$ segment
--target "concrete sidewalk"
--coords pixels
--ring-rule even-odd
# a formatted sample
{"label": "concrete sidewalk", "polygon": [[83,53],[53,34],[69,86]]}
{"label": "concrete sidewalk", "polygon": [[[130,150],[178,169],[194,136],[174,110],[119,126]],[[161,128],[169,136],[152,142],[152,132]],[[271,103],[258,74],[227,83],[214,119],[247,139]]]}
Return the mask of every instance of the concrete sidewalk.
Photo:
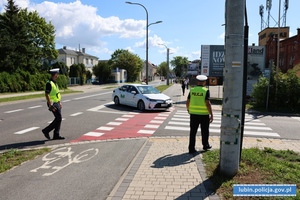
{"label": "concrete sidewalk", "polygon": [[[152,200],[156,199],[167,200],[198,200],[205,199],[216,200],[220,198],[213,193],[210,181],[206,175],[201,155],[205,152],[200,151],[195,155],[188,154],[188,148],[189,137],[150,137],[121,178],[107,199],[108,200]],[[300,151],[300,141],[296,140],[289,140],[262,138],[244,137],[243,142],[243,148],[247,148],[256,147],[261,148],[268,147],[279,150],[284,149],[289,149],[298,152]],[[164,93],[173,95],[173,99],[176,98],[174,107],[185,107],[185,102],[187,95],[182,97],[179,83],[171,87]],[[208,139],[214,150],[220,148],[220,141],[218,136],[213,136]],[[213,110],[220,110],[222,106],[214,105]],[[197,137],[198,151],[201,137]]]}

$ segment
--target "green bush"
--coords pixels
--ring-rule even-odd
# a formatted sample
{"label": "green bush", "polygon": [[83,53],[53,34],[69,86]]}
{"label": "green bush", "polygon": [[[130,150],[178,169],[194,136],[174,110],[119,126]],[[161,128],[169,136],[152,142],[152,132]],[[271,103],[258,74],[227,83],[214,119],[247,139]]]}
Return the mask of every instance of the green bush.
{"label": "green bush", "polygon": [[[25,71],[21,71],[21,72],[13,74],[8,74],[10,73],[4,72],[0,73],[0,93],[18,92],[33,91],[41,91],[45,89],[45,85],[46,83],[50,78],[50,74],[46,73],[30,74],[31,73]],[[68,85],[68,77],[65,77],[67,76],[60,74],[57,80],[57,83],[60,89],[66,89]]]}
{"label": "green bush", "polygon": [[[270,80],[265,77],[260,77],[258,81],[254,86],[254,88],[252,96],[255,100],[254,106],[261,108],[266,107],[268,99],[268,108],[273,111],[283,111],[296,112],[300,112],[300,78],[296,74],[296,70],[290,70],[285,74],[278,72],[276,77],[276,71],[272,72]],[[269,86],[269,94],[267,99],[268,90]]]}

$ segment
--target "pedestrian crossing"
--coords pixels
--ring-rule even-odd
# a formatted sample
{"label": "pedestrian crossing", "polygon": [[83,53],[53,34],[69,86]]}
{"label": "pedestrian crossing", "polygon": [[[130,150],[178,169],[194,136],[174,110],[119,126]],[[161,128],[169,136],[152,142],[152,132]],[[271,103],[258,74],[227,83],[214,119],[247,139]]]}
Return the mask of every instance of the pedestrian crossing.
{"label": "pedestrian crossing", "polygon": [[[250,114],[245,114],[245,116],[244,135],[253,136],[262,136],[269,137],[267,136],[274,137],[280,137],[280,135],[275,132],[269,127],[258,119],[254,119],[256,118],[252,115]],[[190,129],[189,125],[190,117],[190,116],[187,111],[181,110],[177,110],[175,114],[172,117],[164,128],[164,129],[169,130],[189,131]],[[210,133],[220,134],[221,130],[220,128],[221,126],[221,112],[214,112],[214,120],[210,125]],[[198,130],[200,133],[200,126]]]}

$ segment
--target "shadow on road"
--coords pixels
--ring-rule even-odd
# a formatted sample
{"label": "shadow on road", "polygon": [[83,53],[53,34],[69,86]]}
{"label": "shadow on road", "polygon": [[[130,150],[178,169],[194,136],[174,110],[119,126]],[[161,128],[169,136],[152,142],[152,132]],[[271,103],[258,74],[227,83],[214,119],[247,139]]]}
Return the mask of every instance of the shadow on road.
{"label": "shadow on road", "polygon": [[39,140],[37,141],[33,141],[18,143],[8,144],[2,145],[0,146],[0,150],[18,149],[23,149],[29,146],[32,147],[44,144],[46,143],[44,142],[49,140]]}

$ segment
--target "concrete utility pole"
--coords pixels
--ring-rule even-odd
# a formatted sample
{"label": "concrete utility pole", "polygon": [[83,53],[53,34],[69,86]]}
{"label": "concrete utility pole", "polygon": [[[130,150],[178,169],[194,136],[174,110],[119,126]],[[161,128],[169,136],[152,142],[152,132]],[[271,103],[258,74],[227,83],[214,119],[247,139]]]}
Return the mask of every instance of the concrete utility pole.
{"label": "concrete utility pole", "polygon": [[223,88],[224,86],[222,113],[220,145],[220,172],[227,176],[234,176],[238,171],[239,167],[241,135],[242,102],[243,90],[243,63],[244,41],[244,21],[246,0],[226,0],[225,7],[225,67],[223,72],[224,78]]}
{"label": "concrete utility pole", "polygon": [[161,45],[165,46],[165,47],[167,50],[167,85],[169,85],[169,49],[166,45],[162,44],[158,44]]}
{"label": "concrete utility pole", "polygon": [[169,85],[169,48],[167,48],[167,85]]}

